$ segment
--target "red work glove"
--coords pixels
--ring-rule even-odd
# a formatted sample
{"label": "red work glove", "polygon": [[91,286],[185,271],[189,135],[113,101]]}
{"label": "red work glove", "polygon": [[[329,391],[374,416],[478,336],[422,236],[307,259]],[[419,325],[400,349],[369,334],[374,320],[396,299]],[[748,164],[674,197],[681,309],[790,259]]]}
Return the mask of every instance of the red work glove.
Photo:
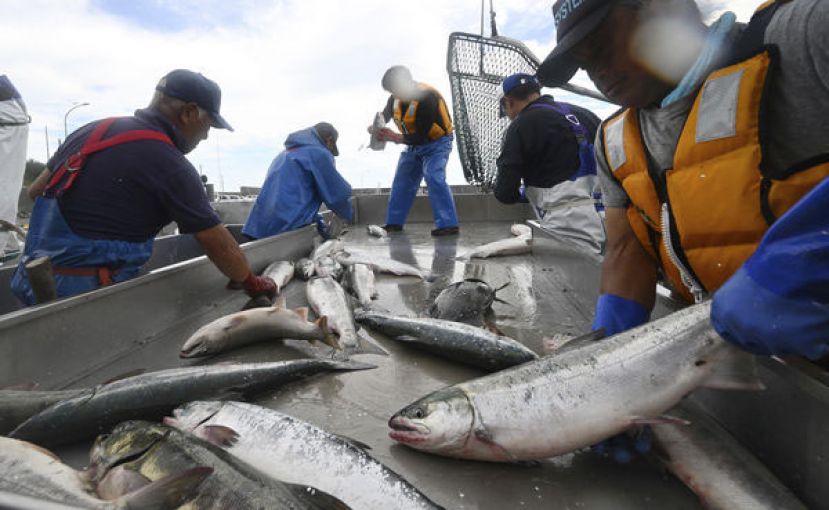
{"label": "red work glove", "polygon": [[385,127],[378,130],[375,135],[378,140],[383,141],[390,141],[398,144],[403,143],[403,135],[395,132],[388,128]]}
{"label": "red work glove", "polygon": [[274,299],[277,293],[277,287],[274,281],[268,277],[257,276],[251,272],[241,285],[245,292],[252,298],[261,296],[265,296],[272,300]]}

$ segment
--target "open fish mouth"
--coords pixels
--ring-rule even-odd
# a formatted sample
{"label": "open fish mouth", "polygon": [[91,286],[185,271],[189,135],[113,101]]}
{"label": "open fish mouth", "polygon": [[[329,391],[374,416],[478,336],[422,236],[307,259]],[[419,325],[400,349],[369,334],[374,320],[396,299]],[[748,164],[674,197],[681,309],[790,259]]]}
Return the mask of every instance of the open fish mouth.
{"label": "open fish mouth", "polygon": [[424,425],[414,422],[402,416],[394,416],[389,421],[389,427],[393,430],[389,432],[389,437],[394,440],[402,443],[411,444],[423,443],[428,439],[430,432],[429,428]]}

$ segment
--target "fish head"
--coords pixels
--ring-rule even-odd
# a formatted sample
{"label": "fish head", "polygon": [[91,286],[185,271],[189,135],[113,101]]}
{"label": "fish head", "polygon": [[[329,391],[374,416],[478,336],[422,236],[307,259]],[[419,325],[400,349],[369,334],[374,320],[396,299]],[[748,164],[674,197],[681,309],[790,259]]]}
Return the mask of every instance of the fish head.
{"label": "fish head", "polygon": [[203,356],[210,354],[222,346],[227,341],[234,331],[247,321],[246,316],[239,314],[231,314],[204,326],[198,330],[185,342],[180,351],[180,358],[191,358]]}
{"label": "fish head", "polygon": [[389,421],[389,425],[392,430],[388,435],[394,440],[416,449],[447,454],[454,451],[463,449],[472,433],[474,421],[474,409],[465,392],[456,387],[449,387],[433,393],[400,410]]}
{"label": "fish head", "polygon": [[194,401],[178,407],[173,412],[173,416],[164,418],[164,424],[186,431],[192,431],[204,424],[216,415],[224,405],[224,402],[214,401]]}
{"label": "fish head", "polygon": [[139,458],[148,451],[166,436],[166,430],[160,425],[148,422],[138,421],[128,421],[120,424],[113,429],[111,433],[99,435],[96,439],[90,451],[90,463],[86,473],[94,480],[101,480],[110,469]]}

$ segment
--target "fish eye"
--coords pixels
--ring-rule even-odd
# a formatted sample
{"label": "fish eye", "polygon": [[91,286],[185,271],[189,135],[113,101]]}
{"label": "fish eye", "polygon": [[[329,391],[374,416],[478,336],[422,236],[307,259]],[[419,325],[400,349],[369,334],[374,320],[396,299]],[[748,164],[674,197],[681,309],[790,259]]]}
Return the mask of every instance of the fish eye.
{"label": "fish eye", "polygon": [[420,419],[424,418],[426,413],[425,412],[422,407],[416,407],[412,412],[412,416],[415,418]]}

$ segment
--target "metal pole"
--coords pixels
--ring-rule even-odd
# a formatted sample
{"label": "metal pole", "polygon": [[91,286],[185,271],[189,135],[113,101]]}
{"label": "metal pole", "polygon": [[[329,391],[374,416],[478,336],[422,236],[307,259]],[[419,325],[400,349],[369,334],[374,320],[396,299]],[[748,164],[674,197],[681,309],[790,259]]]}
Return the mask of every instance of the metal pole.
{"label": "metal pole", "polygon": [[65,113],[64,120],[64,142],[68,136],[67,127],[67,120],[70,113],[74,110],[83,106],[89,105],[91,103],[85,102],[81,103],[76,103]]}
{"label": "metal pole", "polygon": [[44,125],[45,132],[45,136],[47,155],[46,162],[48,162],[51,157],[49,143],[48,126]]}

